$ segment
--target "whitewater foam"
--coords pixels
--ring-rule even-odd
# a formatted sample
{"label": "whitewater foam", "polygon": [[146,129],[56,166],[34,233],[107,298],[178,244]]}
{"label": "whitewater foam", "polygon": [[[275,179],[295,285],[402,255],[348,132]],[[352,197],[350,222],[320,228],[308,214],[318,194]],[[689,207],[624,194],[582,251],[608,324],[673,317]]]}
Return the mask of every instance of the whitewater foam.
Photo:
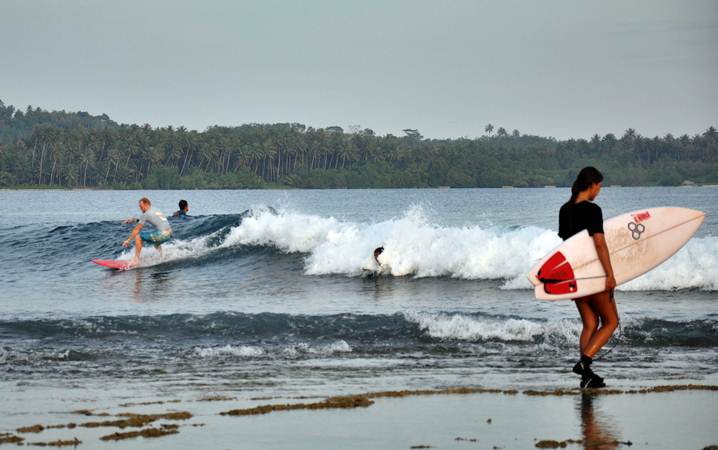
{"label": "whitewater foam", "polygon": [[[501,289],[532,289],[525,275],[533,264],[562,242],[554,231],[534,226],[515,227],[443,226],[432,223],[421,207],[412,207],[400,217],[374,223],[358,223],[294,212],[259,209],[243,217],[239,225],[187,240],[174,240],[164,246],[163,258],[151,247],[143,251],[142,267],[177,260],[201,257],[219,249],[240,246],[259,246],[272,247],[286,253],[305,253],[304,270],[306,275],[329,275],[360,276],[375,247],[382,245],[385,249],[380,258],[385,273],[392,276],[443,277],[472,280],[481,279],[503,280]],[[718,237],[694,238],[665,264],[619,288],[625,290],[667,290],[693,288],[710,291],[718,290]],[[129,260],[131,253],[127,252],[120,258]]]}
{"label": "whitewater foam", "polygon": [[227,346],[215,347],[196,347],[194,350],[194,354],[202,358],[207,358],[224,356],[249,357],[256,357],[264,355],[264,350],[255,346],[242,345],[238,346],[226,345]]}
{"label": "whitewater foam", "polygon": [[252,345],[228,345],[216,347],[194,347],[194,354],[201,358],[212,358],[228,356],[244,358],[251,358],[271,356],[282,356],[292,358],[304,355],[323,356],[352,352],[352,348],[345,340],[336,340],[338,341],[322,344],[311,344],[303,342],[277,346],[270,346],[264,347]]}
{"label": "whitewater foam", "polygon": [[671,290],[693,288],[708,291],[718,291],[718,238],[712,237],[704,238],[693,238],[678,252],[671,258],[661,265],[651,271],[620,287],[621,290],[639,291],[648,290]]}
{"label": "whitewater foam", "polygon": [[526,319],[516,319],[512,318],[504,319],[484,317],[477,318],[469,315],[459,314],[433,313],[405,313],[406,319],[417,324],[425,332],[431,337],[439,339],[473,341],[533,342],[538,340],[556,345],[563,344],[569,344],[577,342],[581,329],[581,323],[576,320],[562,320],[555,322],[548,322]]}

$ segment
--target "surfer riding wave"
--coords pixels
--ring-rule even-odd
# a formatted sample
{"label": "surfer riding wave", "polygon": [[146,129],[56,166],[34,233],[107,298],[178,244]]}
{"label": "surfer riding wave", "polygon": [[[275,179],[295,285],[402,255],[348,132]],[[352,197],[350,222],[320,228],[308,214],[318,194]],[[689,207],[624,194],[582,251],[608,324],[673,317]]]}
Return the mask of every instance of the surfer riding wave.
{"label": "surfer riding wave", "polygon": [[[135,241],[135,253],[130,265],[135,266],[139,264],[140,256],[143,246],[143,242],[152,245],[162,254],[161,244],[168,241],[172,235],[172,230],[166,217],[161,211],[151,207],[151,201],[146,197],[139,199],[139,207],[143,214],[138,218],[129,219],[124,222],[139,222],[134,228],[130,236],[123,243],[123,247],[128,248],[133,240]],[[143,230],[145,223],[150,223],[156,230]]]}

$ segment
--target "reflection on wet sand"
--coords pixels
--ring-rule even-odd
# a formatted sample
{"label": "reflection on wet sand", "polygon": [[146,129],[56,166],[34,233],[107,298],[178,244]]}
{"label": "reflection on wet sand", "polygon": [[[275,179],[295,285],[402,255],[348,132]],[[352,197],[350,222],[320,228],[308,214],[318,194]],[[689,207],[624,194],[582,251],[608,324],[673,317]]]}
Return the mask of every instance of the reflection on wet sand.
{"label": "reflection on wet sand", "polygon": [[585,450],[608,450],[618,448],[619,443],[610,424],[601,416],[600,411],[597,415],[594,406],[594,401],[599,401],[593,394],[583,393],[580,397],[578,408],[580,411],[582,435],[583,435],[583,445]]}

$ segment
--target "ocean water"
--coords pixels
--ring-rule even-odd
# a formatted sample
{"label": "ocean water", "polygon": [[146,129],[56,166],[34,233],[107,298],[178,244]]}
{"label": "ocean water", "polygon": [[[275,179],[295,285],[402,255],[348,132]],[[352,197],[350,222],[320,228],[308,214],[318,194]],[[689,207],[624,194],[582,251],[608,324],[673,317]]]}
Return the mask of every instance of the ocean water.
{"label": "ocean water", "polygon": [[[572,302],[537,302],[524,275],[533,263],[557,244],[557,210],[569,195],[568,189],[439,189],[433,190],[226,191],[0,191],[0,393],[13,411],[45,410],[66,402],[179,397],[226,393],[259,396],[321,395],[401,388],[422,388],[463,385],[495,387],[575,387],[579,380],[569,372],[578,355],[579,318]],[[624,286],[616,294],[623,331],[606,346],[614,349],[594,365],[612,387],[695,381],[714,384],[718,378],[718,188],[605,188],[597,200],[606,217],[651,206],[681,206],[704,210],[708,216],[696,236],[666,264]],[[136,200],[146,194],[157,208],[170,215],[180,197],[190,201],[192,220],[173,220],[174,237],[161,256],[153,249],[145,249],[141,268],[124,272],[107,271],[89,262],[93,258],[130,258],[121,245],[132,229],[120,221],[138,213]],[[391,272],[373,279],[362,278],[360,270],[378,244],[386,248],[382,258]]]}

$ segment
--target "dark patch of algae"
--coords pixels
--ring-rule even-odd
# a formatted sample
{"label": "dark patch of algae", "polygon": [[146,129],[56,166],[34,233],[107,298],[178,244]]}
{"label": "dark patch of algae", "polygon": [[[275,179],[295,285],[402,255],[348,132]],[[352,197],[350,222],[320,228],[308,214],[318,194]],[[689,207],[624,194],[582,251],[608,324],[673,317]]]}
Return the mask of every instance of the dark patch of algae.
{"label": "dark patch of algae", "polygon": [[[374,404],[373,398],[396,398],[426,395],[492,394],[517,395],[518,391],[514,389],[496,389],[461,387],[456,388],[407,390],[371,392],[365,394],[351,395],[339,397],[331,397],[322,401],[310,403],[288,403],[261,405],[250,408],[234,409],[219,413],[224,416],[248,416],[264,414],[279,411],[291,411],[303,409],[313,410],[320,409],[330,409],[365,408]],[[625,390],[617,389],[557,389],[549,391],[525,390],[522,394],[532,396],[548,396],[577,395],[587,393],[597,395],[628,394],[646,394],[658,392],[691,391],[718,391],[718,386],[710,385],[686,384],[682,385],[655,386],[650,388]]]}
{"label": "dark patch of algae", "polygon": [[122,432],[118,432],[108,435],[100,437],[101,440],[106,441],[115,441],[136,438],[136,437],[151,438],[156,438],[179,433],[177,425],[162,425],[158,428],[146,428],[138,431]]}
{"label": "dark patch of algae", "polygon": [[646,388],[621,390],[623,389],[611,389],[599,388],[578,390],[580,389],[557,389],[548,391],[530,390],[523,391],[523,394],[531,396],[563,396],[567,395],[572,396],[587,393],[593,395],[607,395],[630,394],[638,394],[661,393],[681,391],[718,391],[718,386],[714,385],[703,385],[688,384],[684,385],[669,385],[657,386]]}
{"label": "dark patch of algae", "polygon": [[132,407],[139,406],[156,405],[160,405],[168,403],[179,403],[182,401],[178,399],[172,399],[170,400],[152,401],[132,403],[125,403],[118,405],[121,407]]}
{"label": "dark patch of algae", "polygon": [[[193,417],[191,413],[184,411],[159,414],[146,414],[124,413],[119,414],[115,417],[122,417],[122,419],[91,422],[82,423],[78,425],[74,423],[54,425],[35,425],[27,427],[18,428],[17,433],[38,433],[46,429],[63,429],[61,428],[73,429],[79,426],[85,428],[114,427],[122,429],[129,427],[141,428],[158,420],[187,420]],[[8,440],[6,442],[4,437],[0,436],[0,444],[5,443],[12,443],[17,441]],[[172,428],[176,430],[176,425],[162,425],[163,429]]]}
{"label": "dark patch of algae", "polygon": [[283,397],[267,396],[264,396],[260,397],[253,397],[248,400],[255,401],[261,401],[274,400],[283,398],[287,398],[295,400],[302,400],[311,399],[324,398],[326,397],[316,396],[303,396]]}
{"label": "dark patch of algae", "polygon": [[7,433],[3,433],[5,434],[0,434],[0,445],[5,444],[13,444],[22,445],[22,444],[25,439],[19,436],[17,436]]}
{"label": "dark patch of algae", "polygon": [[52,447],[77,446],[82,443],[79,439],[75,438],[71,440],[60,440],[45,442],[35,442],[27,443],[27,445],[33,446]]}
{"label": "dark patch of algae", "polygon": [[542,441],[538,441],[535,445],[536,448],[552,449],[561,448],[565,448],[567,445],[566,441],[548,440],[540,440]]}
{"label": "dark patch of algae", "polygon": [[15,430],[19,433],[38,433],[42,432],[45,428],[43,425],[37,424],[37,425],[22,427]]}
{"label": "dark patch of algae", "polygon": [[519,392],[515,390],[508,390],[462,387],[454,388],[423,390],[404,390],[375,392],[355,395],[331,397],[319,402],[287,404],[269,404],[250,408],[236,409],[219,413],[222,415],[237,416],[260,415],[278,411],[332,409],[345,409],[371,406],[376,398],[399,398],[411,396],[444,395],[472,394],[483,393],[502,393],[508,395],[515,395]]}
{"label": "dark patch of algae", "polygon": [[418,390],[409,390],[383,391],[363,394],[369,398],[395,398],[413,396],[442,395],[457,395],[468,394],[499,393],[509,395],[514,395],[518,394],[518,391],[513,389],[507,390],[483,388],[461,387],[457,387],[453,388]]}
{"label": "dark patch of algae", "polygon": [[70,423],[66,424],[50,425],[49,425],[44,428],[49,429],[63,429],[61,428],[73,429],[77,427],[78,426],[74,423]]}
{"label": "dark patch of algae", "polygon": [[110,427],[116,427],[120,428],[133,427],[141,427],[161,419],[172,420],[187,420],[193,417],[191,413],[184,411],[180,412],[175,412],[160,414],[146,414],[124,413],[116,415],[119,417],[127,417],[123,419],[97,422],[88,422],[78,425],[85,428]]}
{"label": "dark patch of algae", "polygon": [[16,432],[23,433],[38,433],[46,429],[73,429],[77,427],[77,424],[73,423],[69,423],[67,424],[45,425],[34,425],[34,426],[18,428]]}
{"label": "dark patch of algae", "polygon": [[256,415],[260,415],[278,411],[303,410],[334,409],[344,409],[370,406],[375,402],[363,395],[354,395],[356,396],[332,397],[320,402],[308,403],[284,404],[277,404],[263,405],[251,408],[238,409],[222,412],[219,415],[239,416]]}
{"label": "dark patch of algae", "polygon": [[568,439],[563,441],[553,440],[543,440],[536,442],[535,447],[538,448],[549,449],[566,448],[570,444],[583,444],[585,448],[614,448],[620,445],[631,446],[634,444],[630,441],[604,440],[589,439],[591,440],[573,439]]}
{"label": "dark patch of algae", "polygon": [[237,398],[235,397],[221,396],[209,396],[211,397],[206,397],[195,400],[198,402],[211,402],[224,401],[228,401],[237,400]]}
{"label": "dark patch of algae", "polygon": [[110,414],[106,412],[101,412],[97,413],[93,410],[89,409],[82,409],[80,410],[72,411],[73,414],[78,414],[86,416],[94,416],[103,417],[110,416]]}

